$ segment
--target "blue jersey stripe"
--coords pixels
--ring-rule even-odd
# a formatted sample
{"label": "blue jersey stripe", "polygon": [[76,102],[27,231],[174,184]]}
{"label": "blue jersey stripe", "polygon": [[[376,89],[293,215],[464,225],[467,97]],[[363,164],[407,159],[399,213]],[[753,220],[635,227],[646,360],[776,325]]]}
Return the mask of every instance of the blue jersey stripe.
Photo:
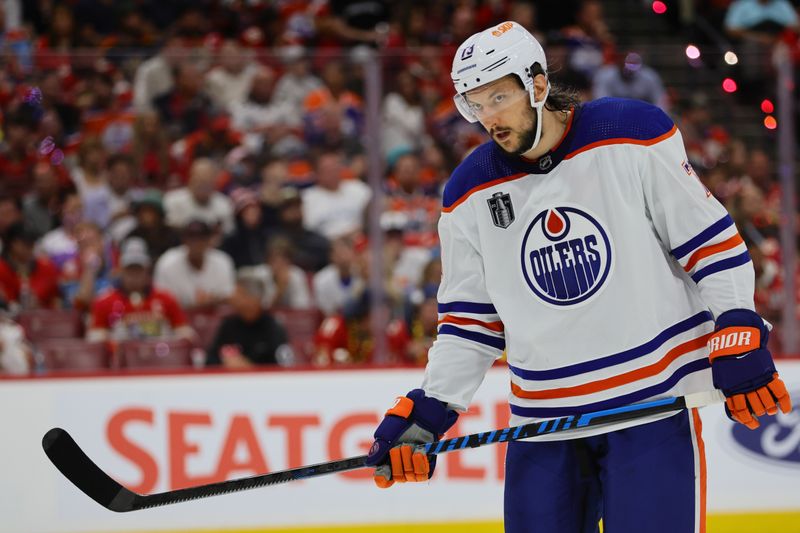
{"label": "blue jersey stripe", "polygon": [[707,311],[703,311],[668,328],[660,333],[653,339],[639,346],[614,354],[593,360],[553,369],[543,370],[527,370],[508,365],[511,371],[516,375],[524,379],[533,380],[549,380],[570,377],[627,362],[640,357],[650,354],[670,339],[708,321],[713,321],[713,316]]}
{"label": "blue jersey stripe", "polygon": [[505,341],[503,338],[495,337],[485,334],[459,328],[448,324],[444,324],[439,329],[438,334],[441,335],[445,334],[457,336],[471,341],[479,343],[501,350],[505,350]]}
{"label": "blue jersey stripe", "polygon": [[695,283],[699,283],[704,278],[715,273],[740,266],[748,263],[751,259],[748,251],[746,249],[744,252],[736,256],[721,260],[710,264],[697,271],[691,276]]}
{"label": "blue jersey stripe", "polygon": [[478,303],[458,301],[443,303],[438,304],[438,313],[459,312],[481,314],[498,314],[495,308],[492,304],[482,303]]}
{"label": "blue jersey stripe", "polygon": [[685,243],[673,249],[671,253],[676,259],[680,259],[698,248],[734,224],[734,220],[727,213],[723,218],[713,224]]}
{"label": "blue jersey stripe", "polygon": [[532,408],[510,404],[510,409],[513,415],[534,418],[551,418],[582,414],[600,410],[617,408],[634,403],[665,392],[675,386],[681,379],[690,374],[710,368],[710,363],[706,357],[686,364],[676,370],[671,377],[659,384],[608,400],[572,407]]}

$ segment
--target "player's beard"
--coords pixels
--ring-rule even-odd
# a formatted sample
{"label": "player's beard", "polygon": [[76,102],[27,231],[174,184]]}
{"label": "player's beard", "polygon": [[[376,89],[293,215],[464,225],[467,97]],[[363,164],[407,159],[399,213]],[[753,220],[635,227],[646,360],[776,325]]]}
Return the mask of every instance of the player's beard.
{"label": "player's beard", "polygon": [[[519,156],[530,150],[536,140],[537,120],[537,115],[535,111],[532,107],[526,107],[526,112],[528,120],[528,124],[524,125],[522,131],[517,133],[512,130],[512,133],[515,133],[518,141],[516,148],[511,149],[507,149],[494,138],[494,132],[492,135],[494,142],[505,152],[510,155],[515,155]],[[509,131],[500,129],[500,131]]]}

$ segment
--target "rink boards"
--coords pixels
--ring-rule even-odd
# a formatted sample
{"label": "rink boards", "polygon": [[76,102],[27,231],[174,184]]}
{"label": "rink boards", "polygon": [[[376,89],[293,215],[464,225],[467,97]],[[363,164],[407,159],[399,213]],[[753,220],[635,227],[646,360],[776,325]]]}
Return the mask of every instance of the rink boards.
{"label": "rink boards", "polygon": [[[67,429],[91,458],[119,481],[140,492],[155,492],[363,454],[381,414],[397,394],[419,386],[421,369],[297,371],[147,375],[0,380],[0,533],[192,531],[223,532],[289,531],[307,533],[325,530],[363,532],[374,531],[499,532],[502,515],[503,447],[493,446],[449,454],[440,459],[435,478],[430,483],[375,490],[368,471],[334,475],[123,515],[107,511],[77,491],[48,463],[40,447],[41,436],[53,425]],[[754,433],[732,424],[717,406],[702,410],[709,474],[708,507],[711,515],[709,532],[760,531],[800,532],[800,408],[771,420]],[[453,434],[478,432],[507,425],[508,376],[504,367],[491,369],[469,413],[461,418]],[[778,366],[797,404],[800,400],[800,362],[786,362]]]}

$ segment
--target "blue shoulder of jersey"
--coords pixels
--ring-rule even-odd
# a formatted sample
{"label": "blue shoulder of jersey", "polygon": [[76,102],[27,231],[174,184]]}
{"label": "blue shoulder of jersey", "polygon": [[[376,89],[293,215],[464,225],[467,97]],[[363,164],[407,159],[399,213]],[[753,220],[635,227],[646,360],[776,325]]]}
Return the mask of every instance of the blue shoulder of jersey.
{"label": "blue shoulder of jersey", "polygon": [[[618,98],[602,98],[582,105],[576,109],[572,124],[563,141],[551,154],[554,166],[562,160],[599,145],[622,143],[649,144],[667,136],[676,128],[671,118],[658,107],[642,101]],[[502,153],[492,140],[479,146],[456,167],[444,188],[443,197],[443,208],[446,212],[452,209],[472,191],[530,173],[542,173],[535,165],[520,158],[509,157]]]}
{"label": "blue shoulder of jersey", "polygon": [[489,141],[474,149],[454,170],[444,188],[443,195],[443,207],[445,211],[449,210],[472,190],[481,186],[519,173],[519,169],[515,168],[515,161],[501,156],[493,141]]}
{"label": "blue shoulder of jersey", "polygon": [[583,150],[596,143],[606,143],[623,142],[630,140],[646,142],[655,141],[671,132],[675,126],[671,118],[658,107],[643,101],[619,98],[602,98],[583,105],[573,127],[575,131],[571,137],[569,150],[571,154]]}

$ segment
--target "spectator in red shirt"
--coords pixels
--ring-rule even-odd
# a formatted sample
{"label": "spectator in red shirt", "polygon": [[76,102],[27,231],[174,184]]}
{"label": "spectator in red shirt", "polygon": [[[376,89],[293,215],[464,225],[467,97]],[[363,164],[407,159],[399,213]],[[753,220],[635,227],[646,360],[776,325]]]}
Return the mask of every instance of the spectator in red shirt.
{"label": "spectator in red shirt", "polygon": [[80,45],[79,31],[75,22],[75,17],[71,6],[65,3],[59,3],[53,6],[49,18],[48,31],[38,39],[35,45],[36,51],[36,65],[42,69],[56,69],[60,67],[69,66],[71,53],[74,48]]}
{"label": "spectator in red shirt", "polygon": [[154,110],[141,111],[134,123],[134,135],[132,143],[132,152],[136,167],[140,170],[147,185],[162,188],[166,187],[171,178],[173,167],[169,154],[170,143],[168,130],[162,126],[159,113]]}
{"label": "spectator in red shirt", "polygon": [[22,310],[42,307],[53,308],[58,304],[58,271],[55,265],[46,258],[35,258],[34,251],[35,235],[25,228],[22,223],[16,223],[8,229],[2,255],[0,259],[0,300],[13,309]]}
{"label": "spectator in red shirt", "polygon": [[[312,363],[318,366],[326,366],[340,364],[361,364],[373,362],[375,344],[371,324],[370,295],[368,290],[363,290],[360,295],[349,300],[341,313],[326,317],[320,325],[314,337],[315,353]],[[407,360],[406,350],[409,346],[409,336],[406,325],[400,320],[392,320],[387,326],[386,333],[388,362],[401,362]]]}
{"label": "spectator in red shirt", "polygon": [[22,221],[22,215],[21,202],[16,198],[0,193],[0,251],[2,251],[2,247],[5,240],[5,236],[8,229],[18,222]]}
{"label": "spectator in red shirt", "polygon": [[124,242],[120,258],[121,274],[119,287],[93,301],[87,340],[91,342],[154,338],[184,338],[193,340],[195,335],[177,301],[168,293],[152,288],[150,269],[151,261],[144,239],[130,238]]}
{"label": "spectator in red shirt", "polygon": [[36,163],[37,157],[34,145],[34,138],[36,123],[33,107],[26,105],[22,105],[10,112],[4,118],[3,130],[4,137],[3,142],[0,146],[0,175],[2,175],[2,187],[5,193],[20,199],[30,190],[29,169]]}

